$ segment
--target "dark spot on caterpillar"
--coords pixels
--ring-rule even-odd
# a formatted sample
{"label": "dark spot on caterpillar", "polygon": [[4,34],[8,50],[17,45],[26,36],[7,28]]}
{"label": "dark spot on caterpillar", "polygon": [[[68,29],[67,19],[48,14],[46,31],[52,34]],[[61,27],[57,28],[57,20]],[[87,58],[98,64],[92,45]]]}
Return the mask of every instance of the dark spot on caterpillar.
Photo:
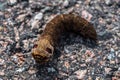
{"label": "dark spot on caterpillar", "polygon": [[46,48],[46,50],[48,53],[52,53],[52,50],[50,48]]}
{"label": "dark spot on caterpillar", "polygon": [[33,48],[37,48],[39,46],[36,44],[34,44]]}
{"label": "dark spot on caterpillar", "polygon": [[[61,37],[62,33],[69,32],[73,32],[79,34],[77,35],[81,35],[86,38],[89,38],[95,41],[96,43],[97,39],[97,34],[93,26],[93,25],[83,18],[80,17],[80,16],[72,14],[61,14],[63,15],[58,15],[52,19],[52,20],[47,23],[45,28],[38,41],[37,42],[37,46],[34,47],[32,51],[32,54],[34,58],[36,61],[37,62],[41,64],[44,62],[45,63],[49,61],[49,59],[50,61],[52,57],[54,52],[54,49],[58,44]],[[35,57],[36,55],[40,57]]]}

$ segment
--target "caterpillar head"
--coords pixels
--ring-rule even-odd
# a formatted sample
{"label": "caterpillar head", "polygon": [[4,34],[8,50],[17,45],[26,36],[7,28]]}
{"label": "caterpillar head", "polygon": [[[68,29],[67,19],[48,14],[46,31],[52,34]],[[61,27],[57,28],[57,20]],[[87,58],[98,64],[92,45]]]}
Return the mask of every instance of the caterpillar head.
{"label": "caterpillar head", "polygon": [[54,50],[53,46],[52,46],[48,40],[44,39],[40,39],[34,46],[32,50],[32,55],[36,62],[42,64],[46,63],[47,62],[52,59]]}

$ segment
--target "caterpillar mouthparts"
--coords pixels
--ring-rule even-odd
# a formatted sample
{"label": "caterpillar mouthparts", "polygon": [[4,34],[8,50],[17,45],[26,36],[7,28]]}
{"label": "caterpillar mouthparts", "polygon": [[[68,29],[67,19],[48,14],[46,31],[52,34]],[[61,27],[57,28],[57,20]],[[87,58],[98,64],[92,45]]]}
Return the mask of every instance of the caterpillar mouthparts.
{"label": "caterpillar mouthparts", "polygon": [[56,46],[59,42],[59,41],[61,34],[62,33],[69,32],[73,31],[72,32],[79,34],[77,35],[81,35],[87,38],[89,38],[95,41],[97,41],[97,34],[92,24],[91,24],[86,20],[85,19],[80,17],[80,16],[73,14],[60,14],[62,15],[58,15],[52,19],[52,20],[47,23],[45,28],[43,32],[37,42],[32,50],[32,55],[36,62],[42,64],[43,64],[51,60],[53,56],[54,51],[54,47],[56,47]]}

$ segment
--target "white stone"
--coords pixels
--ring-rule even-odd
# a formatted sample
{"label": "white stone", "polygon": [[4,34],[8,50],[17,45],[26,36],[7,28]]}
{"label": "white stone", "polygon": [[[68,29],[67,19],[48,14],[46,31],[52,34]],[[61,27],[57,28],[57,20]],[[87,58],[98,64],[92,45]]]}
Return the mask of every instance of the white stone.
{"label": "white stone", "polygon": [[43,17],[43,13],[39,12],[41,13],[39,13],[33,18],[36,20],[41,20]]}
{"label": "white stone", "polygon": [[12,5],[18,2],[16,1],[18,0],[8,0],[8,4]]}

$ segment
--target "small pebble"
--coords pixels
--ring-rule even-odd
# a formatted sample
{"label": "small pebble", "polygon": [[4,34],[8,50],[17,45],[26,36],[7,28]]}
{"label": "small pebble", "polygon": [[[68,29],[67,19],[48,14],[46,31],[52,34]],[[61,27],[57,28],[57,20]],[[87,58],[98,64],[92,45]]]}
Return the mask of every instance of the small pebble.
{"label": "small pebble", "polygon": [[115,54],[113,53],[111,53],[106,57],[110,60],[112,60],[115,56]]}
{"label": "small pebble", "polygon": [[112,48],[111,47],[111,52],[115,53],[114,52],[116,51]]}
{"label": "small pebble", "polygon": [[65,46],[64,49],[65,53],[70,53],[70,49],[69,51]]}
{"label": "small pebble", "polygon": [[105,0],[106,5],[111,6],[113,4],[112,0]]}
{"label": "small pebble", "polygon": [[0,59],[0,65],[4,65],[5,61],[2,59]]}
{"label": "small pebble", "polygon": [[41,13],[36,14],[34,18],[36,20],[41,20],[43,17],[43,13],[39,12]]}
{"label": "small pebble", "polygon": [[7,0],[7,1],[9,5],[13,5],[17,3],[17,0]]}
{"label": "small pebble", "polygon": [[[3,11],[5,10],[7,3],[8,2],[3,2],[5,3],[0,3],[0,10]],[[0,17],[2,17],[1,15]]]}
{"label": "small pebble", "polygon": [[120,33],[117,33],[118,37],[120,37]]}
{"label": "small pebble", "polygon": [[0,27],[0,31],[3,31],[4,29],[1,25]]}
{"label": "small pebble", "polygon": [[109,68],[105,68],[105,73],[108,74],[109,74],[109,72],[113,69]]}
{"label": "small pebble", "polygon": [[12,60],[16,63],[18,63],[18,58],[15,54],[13,57],[12,55]]}
{"label": "small pebble", "polygon": [[63,2],[63,7],[68,7],[69,3],[69,2],[70,1],[66,0]]}
{"label": "small pebble", "polygon": [[28,70],[29,74],[32,74],[36,73],[36,70],[33,68],[31,68]]}
{"label": "small pebble", "polygon": [[75,72],[77,78],[80,79],[84,79],[85,74],[86,76],[87,70],[79,70]]}
{"label": "small pebble", "polygon": [[0,80],[3,80],[1,77]]}
{"label": "small pebble", "polygon": [[111,19],[107,19],[106,21],[108,25],[109,23],[109,26],[112,22]]}
{"label": "small pebble", "polygon": [[4,76],[5,74],[4,70],[0,71],[0,76]]}
{"label": "small pebble", "polygon": [[16,18],[16,21],[22,22],[22,20],[23,22],[27,14],[22,14],[20,15]]}
{"label": "small pebble", "polygon": [[31,22],[31,27],[32,25],[31,29],[39,28],[39,22],[40,24],[39,20],[34,20],[32,21]]}
{"label": "small pebble", "polygon": [[20,73],[24,71],[25,70],[24,66],[23,68],[20,68],[15,71],[15,72],[19,73],[18,72]]}
{"label": "small pebble", "polygon": [[52,67],[50,68],[48,68],[48,72],[55,72],[56,70]]}
{"label": "small pebble", "polygon": [[91,20],[92,16],[88,11],[84,10],[83,12],[82,10],[82,17],[88,20],[89,22]]}

